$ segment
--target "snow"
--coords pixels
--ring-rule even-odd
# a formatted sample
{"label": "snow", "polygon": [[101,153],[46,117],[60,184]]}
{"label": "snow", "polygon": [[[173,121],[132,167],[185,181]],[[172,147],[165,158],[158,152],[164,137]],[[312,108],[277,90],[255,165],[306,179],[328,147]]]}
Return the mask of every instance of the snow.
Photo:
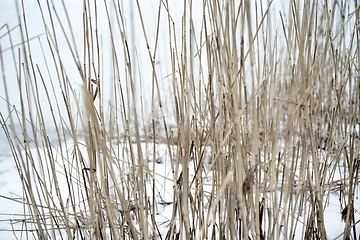
{"label": "snow", "polygon": [[[155,219],[162,237],[165,237],[169,230],[170,222],[172,218],[174,203],[173,194],[177,179],[173,179],[172,169],[171,164],[174,168],[174,162],[171,162],[167,145],[163,144],[156,144],[155,162],[153,159],[153,144],[144,142],[140,145],[144,151],[144,158],[148,159],[146,165],[147,191],[146,195],[151,202],[154,188],[155,212]],[[15,229],[15,233],[19,239],[26,239],[28,238],[21,238],[21,229],[24,228],[24,220],[23,213],[28,211],[21,203],[23,196],[17,170],[12,159],[8,153],[6,157],[1,157],[1,169],[7,169],[0,172],[0,214],[0,223],[1,235],[3,239],[16,239],[14,235],[10,230]],[[340,208],[339,193],[330,193],[324,204],[326,208],[325,215],[325,223],[326,229],[329,239],[334,239],[341,234],[344,228],[344,223],[341,219],[339,210]],[[208,224],[209,232],[212,230],[213,224],[211,213],[214,206],[210,207],[209,199],[212,181],[211,176],[207,171],[210,165],[205,162],[205,166],[202,174],[204,183],[204,204],[203,208],[205,220]],[[69,196],[66,179],[63,175],[63,171],[61,159],[59,147],[53,149],[54,154],[54,158],[57,164],[59,185],[62,198],[65,203]],[[124,175],[129,170],[128,165],[129,157],[128,153],[114,149],[114,152],[121,152],[122,161],[114,162],[114,167],[116,175],[120,176],[118,170],[120,166]],[[302,234],[304,234],[305,224],[309,213],[303,212],[300,217],[295,235],[295,239],[303,239]],[[188,168],[190,180],[195,174],[195,168],[192,161]],[[85,212],[87,211],[81,203],[81,199],[77,199],[77,206],[79,212],[81,210],[86,214],[82,216],[88,216]],[[74,149],[71,147],[71,141],[62,147],[67,149],[67,153],[70,157]],[[285,239],[292,234],[283,229],[279,239]],[[40,150],[39,158],[34,161],[47,161],[46,157]],[[118,145],[120,149],[129,145],[124,141]],[[87,152],[85,146],[80,149],[83,155],[86,156]],[[267,207],[271,206],[272,204],[270,199],[265,199]],[[360,219],[360,213],[355,210],[355,219]],[[85,217],[82,221],[84,227],[89,226]],[[38,152],[35,148],[30,150],[36,156]],[[355,198],[355,209],[359,203],[359,199]],[[117,180],[119,185],[124,180],[120,177]],[[137,226],[137,221],[134,216],[133,225]],[[270,223],[265,217],[264,226]],[[54,195],[55,206],[59,202]],[[295,224],[290,222],[283,222],[284,225],[291,224]],[[182,170],[180,166],[177,177]],[[192,191],[194,198],[196,192]],[[6,140],[1,142],[6,145]],[[136,143],[132,147],[136,149]],[[174,153],[176,149],[171,149]],[[198,234],[201,234],[200,228],[199,230]],[[51,186],[49,190],[53,189]]]}

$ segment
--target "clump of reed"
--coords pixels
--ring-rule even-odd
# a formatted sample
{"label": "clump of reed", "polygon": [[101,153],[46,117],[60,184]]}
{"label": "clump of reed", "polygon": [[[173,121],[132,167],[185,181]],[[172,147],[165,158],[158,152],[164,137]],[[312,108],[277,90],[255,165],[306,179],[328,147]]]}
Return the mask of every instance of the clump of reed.
{"label": "clump of reed", "polygon": [[[135,23],[124,17],[129,10],[118,3],[112,2],[105,6],[106,13],[99,14],[97,2],[84,1],[82,42],[78,42],[67,17],[62,18],[51,4],[40,6],[45,34],[38,38],[43,48],[49,49],[51,55],[44,54],[44,67],[33,61],[32,40],[27,34],[26,8],[18,11],[25,16],[18,27],[22,34],[22,44],[0,52],[12,52],[20,94],[17,105],[12,104],[9,90],[3,99],[8,102],[8,110],[1,112],[1,124],[7,136],[22,185],[24,211],[20,229],[14,230],[16,235],[26,238],[33,234],[38,239],[233,239],[328,239],[325,215],[329,198],[338,194],[339,217],[346,225],[338,237],[356,239],[356,216],[355,195],[359,182],[359,119],[360,95],[359,30],[360,12],[356,2],[347,3],[314,1],[292,1],[285,10],[272,15],[273,2],[232,1],[205,1],[201,3],[202,12],[194,12],[194,1],[182,1],[182,22],[175,22],[169,1],[158,1],[156,26],[148,31],[141,1],[134,2],[132,12],[139,20],[148,59],[138,59],[137,45],[133,38]],[[168,230],[165,235],[159,230],[164,223],[156,220],[160,202],[157,180],[172,185],[172,213],[166,224]],[[160,147],[165,149],[171,169],[171,175],[162,175],[155,171],[156,159]],[[71,63],[81,81],[80,92],[69,77],[61,50],[65,48],[72,55]],[[99,16],[106,16],[109,26],[110,43],[104,43],[98,29]],[[170,57],[165,79],[156,63],[159,48]],[[151,74],[144,83],[141,62],[148,62]],[[110,84],[103,79],[105,65],[110,68],[112,79]],[[2,68],[4,89],[11,83],[6,69]],[[165,35],[169,39],[168,46],[159,45],[159,38]],[[111,50],[110,60],[103,58],[105,44]],[[49,129],[55,130],[56,138],[49,138]],[[65,39],[65,45],[58,45],[60,36]],[[111,97],[106,91],[111,86]],[[206,184],[206,179],[211,179],[210,186]],[[147,100],[142,97],[147,90]],[[54,27],[56,21],[62,27]],[[12,30],[6,34],[10,39]],[[1,56],[2,65],[6,60]]]}

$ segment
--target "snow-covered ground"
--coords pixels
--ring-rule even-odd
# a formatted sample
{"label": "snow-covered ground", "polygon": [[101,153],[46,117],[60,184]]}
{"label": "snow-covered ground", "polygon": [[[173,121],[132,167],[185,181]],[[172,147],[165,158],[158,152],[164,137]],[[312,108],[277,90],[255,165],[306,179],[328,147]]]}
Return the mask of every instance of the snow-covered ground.
{"label": "snow-covered ground", "polygon": [[[157,144],[156,147],[155,159],[153,159],[154,152],[152,143],[147,143],[143,142],[141,146],[147,163],[145,167],[147,174],[147,195],[150,201],[154,193],[155,205],[155,221],[157,222],[159,234],[164,238],[169,231],[170,222],[173,214],[174,200],[173,195],[176,184],[172,172],[173,172],[174,162],[171,162],[167,145],[163,144]],[[6,146],[6,139],[2,138],[1,145],[3,153],[0,159],[1,168],[0,177],[0,226],[2,239],[29,239],[20,231],[24,226],[25,219],[22,213],[29,211],[21,204],[23,195],[22,189],[17,170],[10,152]],[[342,238],[341,234],[344,229],[344,223],[341,219],[340,208],[339,192],[330,194],[323,203],[325,208],[325,224],[327,233],[329,239]],[[211,234],[213,223],[211,216],[210,195],[212,182],[211,175],[208,171],[209,166],[208,161],[210,156],[205,156],[203,178],[204,194],[204,208],[205,224]],[[126,180],[126,173],[129,169],[131,159],[126,151],[126,142],[116,144],[120,149],[121,157],[114,159],[114,169],[123,169],[123,176],[116,170],[118,184]],[[59,153],[59,148],[54,147],[53,156],[57,164],[59,185],[63,200],[68,199],[69,195],[66,179],[62,174],[63,170],[61,160]],[[300,216],[295,233],[288,233],[285,228],[279,237],[286,240],[289,234],[294,234],[294,239],[303,239],[302,235],[307,221],[308,213],[304,212]],[[190,161],[189,170],[189,176],[191,180],[194,175],[195,171],[195,166]],[[62,146],[68,149],[67,154],[71,155],[73,151],[70,141]],[[39,157],[35,162],[48,160],[45,154],[40,152]],[[357,192],[354,206],[357,210],[360,203]],[[356,221],[360,219],[360,213],[355,209],[355,217]],[[82,221],[84,227],[88,225],[89,220],[84,218]],[[78,200],[77,206],[84,212],[86,211]],[[270,199],[265,199],[267,207],[271,206]],[[81,150],[84,156],[87,154],[85,146]],[[265,228],[268,224],[266,216],[263,223]],[[37,152],[35,148],[30,151],[36,156]],[[136,228],[137,222],[134,216],[133,224]],[[357,230],[359,234],[360,229],[358,225]],[[11,230],[15,230],[15,237]],[[285,226],[292,222],[284,223]],[[181,165],[178,172],[181,173]],[[36,239],[36,237],[30,237],[30,239]],[[28,234],[35,234],[35,231]],[[173,154],[175,149],[171,149]],[[136,149],[135,143],[133,148]],[[82,216],[90,216],[85,214]]]}

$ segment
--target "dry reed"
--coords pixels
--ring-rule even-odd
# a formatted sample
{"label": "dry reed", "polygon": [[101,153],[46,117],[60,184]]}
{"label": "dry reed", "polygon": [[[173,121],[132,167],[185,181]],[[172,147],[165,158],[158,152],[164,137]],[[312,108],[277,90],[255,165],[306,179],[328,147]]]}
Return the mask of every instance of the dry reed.
{"label": "dry reed", "polygon": [[[20,223],[14,224],[14,234],[21,238],[54,239],[328,239],[325,215],[328,199],[335,194],[339,195],[339,218],[346,223],[340,238],[357,240],[355,194],[359,181],[359,150],[360,68],[359,33],[360,11],[356,1],[345,3],[334,1],[291,1],[287,10],[271,16],[272,2],[231,1],[202,1],[202,12],[193,12],[194,1],[182,1],[182,22],[175,22],[171,4],[166,1],[157,1],[156,25],[149,34],[141,1],[134,2],[132,12],[139,20],[148,58],[139,60],[134,37],[134,19],[126,19],[122,3],[105,0],[105,13],[99,13],[99,2],[84,1],[83,16],[83,42],[78,42],[66,9],[63,18],[50,3],[40,5],[45,34],[38,38],[42,48],[48,49],[50,54],[43,53],[45,67],[33,61],[32,39],[29,35],[25,9],[19,10],[19,16],[25,14],[18,27],[22,35],[22,45],[0,50],[2,79],[6,95],[2,99],[8,102],[8,110],[1,110],[1,124],[7,137],[23,188],[21,199],[24,208]],[[13,79],[7,78],[3,54],[12,51],[20,94],[17,106],[11,103],[8,88]],[[100,16],[107,16],[111,56],[109,63],[103,56],[105,49],[98,23]],[[65,47],[81,81],[82,90],[78,92],[69,78],[62,52]],[[171,59],[166,79],[156,65],[159,51],[165,51]],[[171,219],[159,221],[156,214],[160,205],[172,206]],[[107,96],[104,72],[109,65],[111,72],[111,98]],[[160,191],[164,184],[173,185],[172,200],[168,202]],[[157,160],[171,166],[171,174],[162,174],[156,171]],[[143,82],[141,61],[149,61],[151,75]],[[160,46],[160,39],[165,34],[169,40],[168,46]],[[194,16],[201,16],[200,29],[195,27]],[[51,140],[47,129],[56,129],[56,138]],[[142,92],[152,89],[148,99],[142,98]],[[59,38],[64,38],[65,45],[59,45]],[[166,154],[163,160],[159,159],[159,152]],[[160,228],[166,223],[166,235]],[[4,35],[11,39],[11,30]],[[51,121],[44,119],[51,114]],[[170,92],[162,86],[169,86]]]}

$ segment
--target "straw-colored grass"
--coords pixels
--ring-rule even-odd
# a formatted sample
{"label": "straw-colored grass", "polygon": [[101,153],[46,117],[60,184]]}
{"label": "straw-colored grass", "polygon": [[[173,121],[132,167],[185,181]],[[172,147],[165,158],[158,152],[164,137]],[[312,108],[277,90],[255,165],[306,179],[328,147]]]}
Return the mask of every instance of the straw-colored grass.
{"label": "straw-colored grass", "polygon": [[[171,3],[163,0],[154,3],[158,25],[148,30],[141,1],[133,1],[132,10],[140,25],[134,26],[134,19],[126,19],[126,10],[121,3],[108,1],[106,5],[97,1],[84,1],[82,43],[67,16],[61,17],[51,3],[40,6],[44,27],[44,34],[37,38],[41,46],[41,52],[33,51],[34,40],[29,34],[25,8],[19,5],[19,17],[24,15],[16,29],[22,33],[22,45],[11,42],[12,47],[0,50],[2,80],[6,95],[1,98],[8,103],[8,109],[1,109],[1,124],[8,139],[23,188],[20,201],[24,206],[20,222],[14,225],[14,234],[25,240],[33,235],[37,239],[308,239],[328,239],[325,214],[330,196],[338,193],[338,219],[346,223],[338,238],[357,239],[355,195],[359,182],[360,51],[358,45],[360,41],[360,10],[357,1],[291,1],[289,8],[274,14],[272,10],[274,2],[250,1],[202,1],[202,12],[193,11],[195,1],[182,1],[181,22],[175,22]],[[135,27],[142,32],[141,39],[147,46],[146,58],[140,59],[134,35]],[[10,78],[5,65],[4,53],[10,53],[13,58],[17,79]],[[172,205],[171,219],[159,221],[156,214],[160,205]],[[108,21],[109,42],[105,42],[97,29],[100,16]],[[165,52],[170,61],[164,65],[165,75],[157,65],[159,51]],[[172,168],[170,175],[157,172],[155,158]],[[165,201],[158,183],[170,185],[172,201]],[[66,68],[69,61],[77,71],[81,92]],[[17,104],[11,103],[9,84],[19,85]],[[34,54],[43,56],[43,63],[33,62]],[[160,45],[162,36],[168,36],[168,46]],[[56,138],[49,138],[48,131],[56,129]],[[2,38],[12,39],[13,30],[6,33]],[[145,74],[142,62],[152,67]],[[109,59],[103,56],[109,48],[111,52]],[[111,76],[112,82],[103,80],[103,76]],[[63,58],[66,50],[72,58]],[[163,223],[168,231],[161,234]],[[159,160],[159,152],[167,155]]]}

